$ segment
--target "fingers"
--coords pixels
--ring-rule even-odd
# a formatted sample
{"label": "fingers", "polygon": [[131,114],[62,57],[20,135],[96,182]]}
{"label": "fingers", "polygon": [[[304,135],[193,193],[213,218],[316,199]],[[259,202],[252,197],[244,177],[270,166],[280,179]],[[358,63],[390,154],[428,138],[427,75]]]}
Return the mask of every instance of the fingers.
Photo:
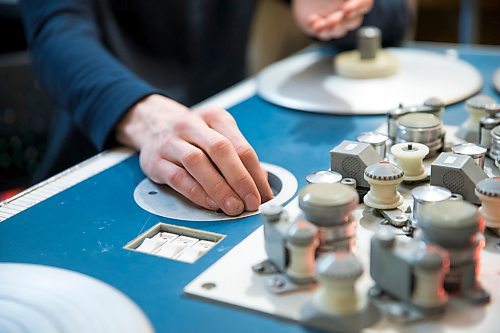
{"label": "fingers", "polygon": [[[273,193],[268,180],[267,173],[262,167],[259,161],[257,154],[244,137],[238,128],[232,116],[224,110],[218,109],[211,109],[209,110],[204,110],[200,112],[201,117],[205,120],[208,126],[228,139],[232,144],[239,158],[255,183],[260,194],[262,202],[266,202],[273,198]],[[230,117],[233,121],[226,119],[227,117]]]}
{"label": "fingers", "polygon": [[155,168],[150,177],[155,182],[168,185],[185,197],[200,206],[210,210],[215,210],[219,209],[219,205],[215,202],[197,181],[184,169],[166,160],[160,159],[155,164]]}
{"label": "fingers", "polygon": [[[186,126],[179,129],[179,133],[182,138],[193,145],[202,149],[201,153],[205,153],[207,157],[205,162],[196,154],[195,162],[205,164],[211,161],[218,169],[219,171],[220,188],[226,193],[228,188],[234,190],[239,198],[243,199],[245,209],[251,211],[257,210],[261,202],[261,198],[256,185],[252,177],[243,164],[236,152],[235,148],[229,140],[221,134],[210,128],[205,123],[201,122],[191,122],[190,126]],[[210,191],[193,173],[185,163],[190,161],[183,161],[183,164],[188,170],[200,183],[211,196]],[[195,164],[191,168],[201,169],[201,167]],[[214,172],[211,172],[207,177],[215,177]],[[217,171],[212,166],[211,170]],[[228,183],[230,187],[226,188]]]}
{"label": "fingers", "polygon": [[361,25],[363,19],[363,15],[370,11],[373,4],[373,0],[347,0],[341,8],[325,16],[321,16],[317,14],[310,15],[307,22],[310,28],[320,40],[327,41],[336,38],[342,37],[348,32],[357,28]]}

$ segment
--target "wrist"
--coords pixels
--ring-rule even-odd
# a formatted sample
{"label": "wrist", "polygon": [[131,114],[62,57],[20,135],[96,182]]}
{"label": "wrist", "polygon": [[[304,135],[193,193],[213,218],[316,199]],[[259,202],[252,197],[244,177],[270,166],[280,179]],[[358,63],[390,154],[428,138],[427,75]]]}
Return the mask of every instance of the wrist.
{"label": "wrist", "polygon": [[127,146],[140,150],[146,142],[148,142],[160,133],[171,128],[172,122],[174,118],[178,118],[181,114],[189,112],[189,109],[169,98],[157,94],[153,94],[145,97],[133,105],[117,124],[115,134],[117,141]]}

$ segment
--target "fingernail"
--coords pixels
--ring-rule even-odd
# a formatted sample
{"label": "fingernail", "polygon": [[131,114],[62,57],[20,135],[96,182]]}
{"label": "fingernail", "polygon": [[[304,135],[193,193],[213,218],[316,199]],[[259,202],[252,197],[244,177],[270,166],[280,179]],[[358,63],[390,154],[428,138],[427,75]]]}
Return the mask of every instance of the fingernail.
{"label": "fingernail", "polygon": [[244,209],[242,201],[233,197],[227,197],[224,201],[224,209],[226,213],[232,215],[236,215],[240,214],[243,210]]}
{"label": "fingernail", "polygon": [[250,211],[254,211],[258,209],[261,203],[259,199],[256,195],[249,193],[251,194],[247,194],[244,199],[246,210]]}
{"label": "fingernail", "polygon": [[214,210],[218,210],[219,208],[219,206],[217,204],[211,197],[207,196],[206,200],[207,204],[210,208]]}

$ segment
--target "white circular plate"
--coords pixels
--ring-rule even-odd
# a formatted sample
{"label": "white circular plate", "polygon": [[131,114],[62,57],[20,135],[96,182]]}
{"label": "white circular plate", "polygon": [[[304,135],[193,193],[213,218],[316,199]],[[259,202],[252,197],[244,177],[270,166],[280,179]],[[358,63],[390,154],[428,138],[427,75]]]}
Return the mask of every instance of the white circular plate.
{"label": "white circular plate", "polygon": [[5,333],[135,333],[153,333],[154,331],[150,323],[140,308],[124,295],[110,286],[98,280],[79,273],[57,268],[46,266],[27,264],[0,263],[0,332]]}
{"label": "white circular plate", "polygon": [[434,52],[404,48],[389,48],[398,59],[400,68],[397,74],[386,78],[370,79],[354,79],[342,77],[333,74],[333,56],[314,50],[302,53],[271,65],[263,70],[257,77],[257,87],[259,95],[270,102],[289,108],[305,111],[338,114],[381,114],[395,108],[401,103],[405,105],[413,105],[422,104],[428,97],[437,97],[447,105],[461,101],[477,93],[482,85],[482,78],[478,70],[470,64],[457,58],[455,53],[451,52],[447,55]]}
{"label": "white circular plate", "polygon": [[496,90],[500,93],[500,68],[498,68],[495,72],[493,78],[493,83],[494,85]]}
{"label": "white circular plate", "polygon": [[[236,219],[258,214],[261,210],[254,212],[245,212],[238,216],[228,216],[221,212],[217,212],[205,209],[196,205],[189,201],[169,186],[155,183],[146,178],[138,184],[134,192],[134,199],[139,206],[150,213],[172,219],[191,221],[215,221]],[[280,206],[284,204],[295,195],[298,187],[298,183],[295,177],[287,170],[278,166],[266,163],[261,163],[264,168],[268,173],[269,183],[275,195],[273,199],[262,205],[276,204]]]}

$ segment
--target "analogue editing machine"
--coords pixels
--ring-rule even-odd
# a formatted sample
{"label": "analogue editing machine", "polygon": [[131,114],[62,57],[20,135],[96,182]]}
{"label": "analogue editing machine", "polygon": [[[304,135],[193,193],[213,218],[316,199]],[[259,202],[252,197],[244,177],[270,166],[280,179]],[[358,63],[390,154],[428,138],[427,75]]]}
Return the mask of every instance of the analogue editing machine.
{"label": "analogue editing machine", "polygon": [[[234,218],[193,206],[168,187],[144,179],[135,153],[122,149],[105,152],[26,191],[0,205],[0,332],[177,332],[254,331],[291,332],[312,331],[339,332],[498,332],[500,303],[500,103],[483,93],[467,99],[464,105],[447,106],[454,100],[428,96],[419,103],[403,103],[381,116],[341,116],[296,112],[268,103],[254,95],[256,87],[252,79],[206,103],[214,104],[231,95],[232,113],[263,160],[275,198],[255,212]],[[373,66],[356,65],[360,57],[346,52],[334,60],[338,73],[352,80],[390,77],[405,67],[396,54],[384,51],[376,61],[378,31],[362,31],[360,46],[361,58],[377,63]]]}

